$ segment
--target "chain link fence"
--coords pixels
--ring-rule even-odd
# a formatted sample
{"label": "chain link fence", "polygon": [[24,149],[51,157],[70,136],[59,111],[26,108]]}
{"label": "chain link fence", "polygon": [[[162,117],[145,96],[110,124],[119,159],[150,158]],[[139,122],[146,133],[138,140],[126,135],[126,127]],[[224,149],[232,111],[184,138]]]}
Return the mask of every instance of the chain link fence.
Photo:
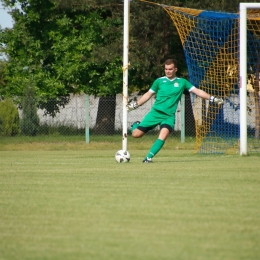
{"label": "chain link fence", "polygon": [[[59,108],[59,112],[54,115],[46,114],[45,110],[35,108],[37,117],[37,131],[33,131],[34,136],[39,136],[43,141],[51,136],[65,136],[65,140],[71,136],[77,136],[77,141],[79,139],[88,143],[92,141],[115,142],[120,145],[122,141],[123,115],[122,107],[123,103],[123,98],[122,93],[112,97],[97,97],[85,95],[71,95],[68,104]],[[188,94],[183,95],[182,102],[179,103],[176,114],[176,119],[174,129],[170,135],[171,138],[179,142],[194,142],[195,149],[196,130],[195,125],[198,121],[195,122],[194,113],[196,113],[194,94]],[[224,120],[227,124],[236,125],[235,129],[239,128],[239,98],[237,94],[232,100],[226,101],[223,107]],[[130,136],[130,129],[132,124],[136,121],[141,121],[145,115],[151,108],[156,98],[152,98],[139,108],[128,113],[128,136]],[[153,142],[159,133],[159,126],[153,130],[148,132],[144,138],[136,140],[136,142],[149,141]],[[11,136],[18,135],[22,138],[28,136],[32,136],[31,126],[28,124],[28,128],[24,128],[23,131],[16,129],[15,132],[9,132]],[[250,129],[255,129],[255,111],[254,106],[250,106],[250,109],[248,117]],[[255,142],[255,138],[251,138],[251,131],[248,136],[254,141],[254,150],[259,152],[259,137]],[[20,127],[24,117],[24,110],[18,109],[19,115]],[[131,95],[131,98],[135,97],[139,100],[139,95]],[[1,132],[1,114],[0,116],[0,134]],[[185,110],[180,107],[185,105]]]}
{"label": "chain link fence", "polygon": [[[36,135],[47,135],[51,134],[70,135],[82,135],[82,139],[89,138],[87,141],[95,140],[95,136],[103,136],[103,140],[111,140],[110,136],[122,136],[123,118],[122,106],[123,102],[121,93],[113,97],[97,97],[85,95],[71,95],[69,103],[57,113],[54,117],[46,114],[44,110],[40,109],[37,110],[37,114],[39,118],[39,126]],[[190,136],[195,138],[195,126],[191,103],[189,95],[185,95],[185,136]],[[152,98],[142,106],[135,110],[128,113],[128,133],[130,134],[131,125],[136,121],[141,121],[144,116],[151,108],[155,99]],[[176,115],[176,121],[174,129],[171,135],[178,138],[181,138],[181,104],[179,104]],[[152,138],[159,133],[159,126],[146,134]],[[19,116],[21,120],[23,117],[23,111],[19,108]],[[138,100],[141,96],[135,95]],[[89,136],[86,135],[87,131]],[[121,142],[121,137],[119,139]]]}
{"label": "chain link fence", "polygon": [[[123,98],[122,93],[112,97],[97,97],[85,95],[71,95],[68,103],[64,106],[59,107],[58,112],[54,114],[46,113],[46,109],[38,109],[34,97],[27,97],[26,102],[22,104],[22,108],[18,108],[17,116],[13,116],[16,109],[10,100],[4,100],[0,101],[0,105],[2,105],[2,113],[0,110],[0,136],[19,136],[23,137],[30,136],[40,136],[44,140],[44,136],[57,135],[71,136],[73,135],[82,136],[82,140],[86,140],[87,143],[93,140],[111,141],[112,135],[114,141],[118,135],[118,140],[122,140],[123,116]],[[176,121],[174,129],[171,134],[172,138],[184,139],[184,136],[190,136],[195,138],[195,126],[191,103],[189,94],[185,96],[185,131],[181,118],[184,114],[181,114],[181,104],[179,104],[176,115]],[[156,98],[152,98],[142,106],[135,110],[128,113],[128,134],[130,134],[131,125],[136,121],[140,121],[151,108]],[[154,141],[154,136],[159,134],[159,126],[146,134],[146,142],[150,136]],[[141,97],[136,94],[134,97],[138,99]],[[13,125],[16,124],[15,131]]]}

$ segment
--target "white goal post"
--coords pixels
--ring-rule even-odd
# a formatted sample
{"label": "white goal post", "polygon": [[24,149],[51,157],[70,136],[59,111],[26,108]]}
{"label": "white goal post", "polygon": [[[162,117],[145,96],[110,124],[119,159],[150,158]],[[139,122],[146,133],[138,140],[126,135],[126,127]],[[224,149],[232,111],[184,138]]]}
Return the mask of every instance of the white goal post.
{"label": "white goal post", "polygon": [[240,155],[247,155],[247,99],[247,9],[252,9],[259,8],[260,10],[260,3],[240,3],[240,33],[239,31],[240,38],[239,51],[240,55],[239,59],[240,65]]}
{"label": "white goal post", "polygon": [[127,111],[126,107],[128,100],[128,70],[129,62],[128,58],[129,50],[129,21],[130,5],[130,1],[132,0],[124,0],[124,26],[123,51],[123,65],[122,70],[123,68],[123,110],[122,108],[123,114],[123,121],[122,142],[122,150],[127,150],[127,122],[128,122]]}
{"label": "white goal post", "polygon": [[[248,151],[247,144],[247,9],[253,9],[260,8],[260,3],[240,3],[239,8],[240,13],[239,50],[240,87],[240,155],[247,155]],[[123,51],[123,109],[123,118],[122,149],[127,151],[127,114],[126,105],[128,101],[128,71],[129,63],[128,59],[129,47],[129,26],[130,0],[124,0],[124,28]]]}

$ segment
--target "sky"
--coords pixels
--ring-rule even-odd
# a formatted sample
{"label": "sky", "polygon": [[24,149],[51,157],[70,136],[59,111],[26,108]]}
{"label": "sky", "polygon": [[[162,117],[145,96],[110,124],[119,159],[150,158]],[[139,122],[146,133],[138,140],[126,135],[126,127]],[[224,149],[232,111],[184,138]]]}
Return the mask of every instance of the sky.
{"label": "sky", "polygon": [[11,17],[7,12],[7,10],[3,9],[3,7],[1,1],[0,2],[0,24],[1,28],[12,28],[13,24],[12,18]]}

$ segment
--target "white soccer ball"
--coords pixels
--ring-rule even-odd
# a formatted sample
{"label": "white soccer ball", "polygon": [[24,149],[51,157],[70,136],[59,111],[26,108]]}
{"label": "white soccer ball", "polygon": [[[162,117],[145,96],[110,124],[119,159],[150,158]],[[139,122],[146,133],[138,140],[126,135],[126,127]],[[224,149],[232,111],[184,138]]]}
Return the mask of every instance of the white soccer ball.
{"label": "white soccer ball", "polygon": [[124,150],[120,150],[116,152],[115,157],[116,161],[119,163],[123,163],[131,161],[130,160],[130,153],[128,151]]}

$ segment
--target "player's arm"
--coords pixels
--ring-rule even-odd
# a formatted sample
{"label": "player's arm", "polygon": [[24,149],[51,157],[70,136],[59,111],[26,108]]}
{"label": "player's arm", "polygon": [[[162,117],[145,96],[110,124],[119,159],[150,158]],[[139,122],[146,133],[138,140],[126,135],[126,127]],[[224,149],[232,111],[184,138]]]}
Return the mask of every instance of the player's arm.
{"label": "player's arm", "polygon": [[151,90],[148,90],[140,99],[136,101],[130,100],[127,105],[127,107],[126,105],[128,111],[134,110],[135,109],[147,102],[154,94],[155,93]]}
{"label": "player's arm", "polygon": [[194,87],[189,91],[204,99],[210,100],[210,94],[209,94],[202,90],[195,87]]}
{"label": "player's arm", "polygon": [[154,94],[155,93],[150,90],[149,90],[137,101],[137,105],[140,106],[147,102]]}
{"label": "player's arm", "polygon": [[189,91],[204,99],[206,99],[219,105],[222,105],[224,102],[225,101],[221,98],[219,98],[212,96],[204,91],[195,87],[194,87]]}

